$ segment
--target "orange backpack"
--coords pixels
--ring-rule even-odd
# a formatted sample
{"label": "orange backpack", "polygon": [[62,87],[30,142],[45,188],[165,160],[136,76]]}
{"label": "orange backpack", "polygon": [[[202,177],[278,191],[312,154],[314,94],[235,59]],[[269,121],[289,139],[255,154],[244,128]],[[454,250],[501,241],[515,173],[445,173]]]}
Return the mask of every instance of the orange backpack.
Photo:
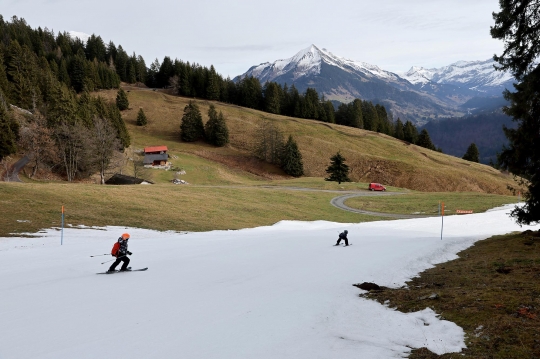
{"label": "orange backpack", "polygon": [[113,256],[117,256],[119,248],[120,248],[120,244],[121,243],[117,242],[113,245],[111,252],[111,253]]}

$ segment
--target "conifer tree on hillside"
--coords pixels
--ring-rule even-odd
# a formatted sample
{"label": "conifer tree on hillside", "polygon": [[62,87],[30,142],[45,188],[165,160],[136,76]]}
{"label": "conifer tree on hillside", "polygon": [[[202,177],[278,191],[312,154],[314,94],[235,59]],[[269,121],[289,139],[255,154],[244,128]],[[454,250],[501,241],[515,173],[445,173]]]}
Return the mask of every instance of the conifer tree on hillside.
{"label": "conifer tree on hillside", "polygon": [[206,138],[209,143],[219,147],[226,145],[229,141],[229,134],[227,126],[222,112],[217,113],[213,104],[211,104],[208,113],[209,119],[205,126],[205,134]]}
{"label": "conifer tree on hillside", "polygon": [[136,124],[139,126],[143,126],[147,124],[147,118],[142,108],[140,108],[137,117]]}
{"label": "conifer tree on hillside", "polygon": [[274,82],[270,82],[265,85],[264,90],[264,110],[269,113],[280,114],[281,112],[281,98],[282,96],[280,86]]}
{"label": "conifer tree on hillside", "polygon": [[375,107],[371,102],[367,101],[362,101],[362,111],[364,123],[364,129],[372,131],[377,131],[379,120],[377,112]]}
{"label": "conifer tree on hillside", "polygon": [[465,160],[473,162],[479,162],[479,152],[477,146],[476,147],[475,143],[471,143],[466,152],[462,158]]}
{"label": "conifer tree on hillside", "polygon": [[1,91],[0,94],[0,162],[6,157],[16,152],[17,148],[16,144],[18,135],[19,128],[18,124],[12,117],[8,110],[7,105],[3,98]]}
{"label": "conifer tree on hillside", "polygon": [[220,96],[220,89],[219,78],[217,74],[212,64],[208,75],[207,97],[210,100],[219,100]]}
{"label": "conifer tree on hillside", "polygon": [[294,177],[301,177],[304,173],[302,156],[299,150],[296,142],[291,135],[290,135],[283,149],[281,160],[281,167],[284,171],[286,173]]}
{"label": "conifer tree on hillside", "polygon": [[126,93],[123,89],[119,89],[117,93],[116,100],[116,104],[118,108],[120,111],[127,110],[129,107],[129,103],[128,98]]}
{"label": "conifer tree on hillside", "polygon": [[404,136],[404,140],[412,144],[416,144],[418,136],[418,132],[416,126],[415,126],[408,120],[407,120],[404,126],[403,130]]}
{"label": "conifer tree on hillside", "polygon": [[186,142],[192,142],[196,141],[205,137],[204,127],[201,114],[198,105],[194,101],[190,101],[185,107],[183,117],[182,117],[180,129],[181,129],[181,139]]}
{"label": "conifer tree on hillside", "polygon": [[519,83],[515,85],[515,91],[505,91],[504,96],[511,103],[504,111],[518,124],[516,129],[504,128],[505,133],[509,141],[509,145],[504,147],[499,157],[501,168],[509,171],[523,179],[519,184],[527,186],[527,191],[524,195],[525,205],[516,208],[511,212],[511,216],[515,218],[519,224],[531,224],[540,222],[540,73],[540,65],[538,61],[540,54],[540,29],[539,25],[540,17],[539,5],[537,0],[500,0],[501,12],[492,14],[496,24],[491,29],[492,38],[503,40],[505,44],[503,55],[493,57],[500,65],[500,71],[511,71],[515,78]]}
{"label": "conifer tree on hillside", "polygon": [[431,140],[428,131],[424,128],[420,133],[416,144],[421,147],[423,147],[432,150],[436,150],[436,149]]}
{"label": "conifer tree on hillside", "polygon": [[400,140],[404,140],[404,126],[400,118],[398,118],[395,124],[394,129],[394,137]]}
{"label": "conifer tree on hillside", "polygon": [[336,181],[339,185],[342,182],[349,182],[351,181],[348,176],[349,172],[349,166],[345,164],[345,158],[341,155],[339,150],[335,155],[331,157],[331,163],[326,171],[330,176],[324,179],[327,181]]}

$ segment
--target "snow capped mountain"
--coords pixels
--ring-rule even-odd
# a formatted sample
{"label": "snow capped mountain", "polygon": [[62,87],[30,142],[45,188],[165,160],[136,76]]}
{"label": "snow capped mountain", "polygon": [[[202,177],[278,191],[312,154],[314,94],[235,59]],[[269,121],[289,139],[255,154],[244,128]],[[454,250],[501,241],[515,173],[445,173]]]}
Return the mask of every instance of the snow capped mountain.
{"label": "snow capped mountain", "polygon": [[314,45],[311,46],[299,52],[292,57],[287,59],[277,60],[272,63],[267,62],[250,68],[247,72],[239,77],[250,76],[256,77],[263,83],[267,81],[273,81],[277,78],[292,72],[292,79],[296,80],[302,77],[314,75],[320,75],[322,65],[325,64],[336,67],[344,71],[351,73],[359,72],[367,76],[387,79],[398,80],[398,75],[381,69],[377,66],[340,57],[333,54],[325,49],[320,49]]}
{"label": "snow capped mountain", "polygon": [[69,34],[72,39],[78,38],[82,41],[85,42],[89,39],[91,35],[86,34],[86,33],[74,31],[68,31]]}
{"label": "snow capped mountain", "polygon": [[424,85],[431,82],[441,84],[448,84],[465,87],[474,90],[485,92],[490,88],[494,88],[509,87],[513,80],[513,76],[507,72],[496,71],[494,67],[495,63],[494,59],[490,59],[485,61],[461,61],[439,68],[428,69],[414,66],[407,72],[399,75],[413,84],[418,85]]}
{"label": "snow capped mountain", "polygon": [[293,85],[301,92],[308,88],[313,88],[327,99],[348,102],[358,98],[384,104],[396,116],[419,123],[429,121],[429,118],[459,116],[465,114],[467,110],[460,107],[475,98],[501,97],[505,88],[510,88],[513,80],[511,74],[495,71],[493,60],[479,61],[462,61],[437,69],[428,69],[421,67],[413,67],[405,74],[398,74],[382,69],[378,66],[337,56],[325,49],[312,45],[289,58],[264,63],[252,67],[245,73],[233,79],[237,82],[246,76],[258,78],[262,84],[270,80],[281,84]]}

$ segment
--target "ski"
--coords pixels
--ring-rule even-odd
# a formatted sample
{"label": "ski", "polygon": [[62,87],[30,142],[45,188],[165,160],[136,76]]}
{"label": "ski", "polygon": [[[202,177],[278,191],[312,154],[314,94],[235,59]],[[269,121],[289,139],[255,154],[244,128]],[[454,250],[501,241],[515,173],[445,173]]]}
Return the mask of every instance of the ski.
{"label": "ski", "polygon": [[124,271],[117,270],[110,272],[105,272],[95,273],[98,274],[111,274],[120,273],[129,272],[140,271],[144,271],[148,270],[148,267],[144,268],[136,269],[132,269]]}

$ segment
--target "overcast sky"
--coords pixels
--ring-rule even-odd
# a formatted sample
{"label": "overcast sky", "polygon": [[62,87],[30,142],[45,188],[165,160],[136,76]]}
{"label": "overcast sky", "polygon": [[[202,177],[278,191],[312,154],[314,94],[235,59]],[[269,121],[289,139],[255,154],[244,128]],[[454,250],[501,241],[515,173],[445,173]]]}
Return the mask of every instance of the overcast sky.
{"label": "overcast sky", "polygon": [[440,67],[461,60],[485,60],[503,51],[502,41],[492,40],[489,31],[493,23],[492,12],[499,11],[498,0],[334,0],[328,1],[310,0],[277,0],[261,2],[245,0],[199,0],[193,1],[159,0],[1,0],[0,13],[6,21],[14,15],[24,18],[31,27],[46,27],[55,31],[76,31],[101,36],[107,44],[110,39],[129,53],[143,56],[148,67],[156,57],[161,62],[164,56],[198,63],[205,66],[213,64],[219,73],[232,78],[247,71],[250,66],[287,58],[312,44],[330,51],[339,56],[376,65],[385,70],[397,72],[407,71],[411,66]]}

